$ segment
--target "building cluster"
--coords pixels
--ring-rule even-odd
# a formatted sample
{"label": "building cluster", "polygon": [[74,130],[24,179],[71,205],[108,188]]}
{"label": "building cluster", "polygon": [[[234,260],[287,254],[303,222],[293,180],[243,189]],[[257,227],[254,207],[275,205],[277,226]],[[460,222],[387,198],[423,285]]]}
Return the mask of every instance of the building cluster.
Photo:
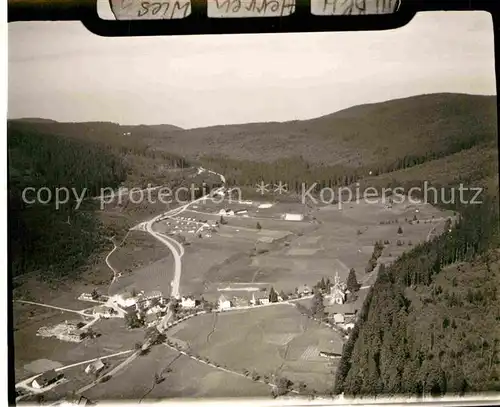
{"label": "building cluster", "polygon": [[333,285],[330,286],[329,293],[325,297],[327,304],[325,310],[328,314],[330,322],[346,330],[353,329],[358,309],[357,308],[356,304],[347,301],[351,293],[347,288],[346,283],[340,281],[338,274],[336,272]]}
{"label": "building cluster", "polygon": [[184,232],[190,234],[197,234],[202,233],[206,236],[203,237],[210,237],[214,227],[216,226],[217,222],[212,220],[203,220],[187,217],[180,216],[175,218],[167,218],[166,225],[171,228],[171,233],[175,235]]}
{"label": "building cluster", "polygon": [[44,326],[39,328],[36,335],[39,336],[48,338],[49,337],[54,337],[62,341],[78,343],[84,340],[88,333],[85,329],[85,323],[81,321],[69,321],[67,320],[62,323],[57,324],[53,326]]}
{"label": "building cluster", "polygon": [[126,312],[129,314],[135,314],[139,320],[143,320],[144,324],[148,326],[154,325],[167,311],[169,299],[163,296],[162,292],[156,290],[147,292],[142,291],[134,295],[134,293],[126,292],[116,295],[110,298],[111,301],[119,306]]}

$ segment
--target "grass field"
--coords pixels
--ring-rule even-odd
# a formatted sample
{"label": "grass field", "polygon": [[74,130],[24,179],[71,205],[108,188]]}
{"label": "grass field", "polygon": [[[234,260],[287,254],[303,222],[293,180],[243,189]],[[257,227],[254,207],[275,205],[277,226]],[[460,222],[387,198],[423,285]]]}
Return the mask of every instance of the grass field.
{"label": "grass field", "polygon": [[[15,374],[16,381],[21,380],[34,374],[32,371],[28,370],[29,364],[39,359],[46,359],[65,365],[123,351],[133,348],[135,343],[144,339],[144,330],[127,330],[123,319],[112,319],[99,321],[92,326],[93,330],[101,334],[99,338],[85,340],[80,343],[65,342],[55,338],[45,338],[36,336],[37,330],[42,326],[54,325],[69,320],[78,320],[79,316],[73,313],[63,312],[56,310],[48,310],[44,308],[35,308],[40,310],[37,318],[30,321],[27,317],[23,318],[24,323],[14,330]],[[15,304],[13,308],[26,307],[34,308],[36,306]]]}
{"label": "grass field", "polygon": [[[155,346],[148,355],[139,357],[126,369],[118,373],[107,382],[96,386],[83,394],[91,399],[106,400],[139,400],[143,397],[147,400],[152,401],[156,399],[182,398],[221,397],[256,397],[269,396],[270,390],[268,386],[228,373],[220,371],[190,359],[164,346]],[[154,373],[162,374],[165,380],[158,384],[154,385]]]}
{"label": "grass field", "polygon": [[261,375],[281,374],[296,382],[303,381],[309,387],[319,392],[328,392],[334,384],[329,361],[319,356],[319,351],[329,351],[342,352],[342,341],[335,332],[303,316],[291,305],[284,304],[276,306],[244,311],[216,314],[207,314],[188,321],[172,332],[171,336],[184,342],[192,352],[219,364],[229,369],[241,372],[245,369],[256,372]]}

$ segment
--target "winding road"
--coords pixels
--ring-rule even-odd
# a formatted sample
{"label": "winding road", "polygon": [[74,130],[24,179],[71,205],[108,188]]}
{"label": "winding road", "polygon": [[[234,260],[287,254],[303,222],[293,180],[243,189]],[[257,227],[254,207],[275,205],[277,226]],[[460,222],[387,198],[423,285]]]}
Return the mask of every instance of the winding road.
{"label": "winding road", "polygon": [[[207,199],[210,195],[205,195],[197,199],[189,202],[179,207],[166,212],[155,217],[146,222],[137,225],[134,229],[144,230],[169,248],[172,253],[174,260],[174,276],[171,282],[171,297],[179,299],[180,297],[180,281],[182,269],[182,257],[185,253],[183,245],[176,240],[162,233],[158,232],[153,229],[153,225],[157,222],[167,217],[177,216],[186,210],[192,205],[203,200]],[[161,331],[165,329],[169,320],[173,316],[170,309],[157,328]],[[209,172],[219,176],[223,184],[225,184],[225,179],[223,175],[209,171]],[[225,187],[221,187],[212,192],[217,192]],[[200,168],[199,171],[205,171],[204,169]]]}

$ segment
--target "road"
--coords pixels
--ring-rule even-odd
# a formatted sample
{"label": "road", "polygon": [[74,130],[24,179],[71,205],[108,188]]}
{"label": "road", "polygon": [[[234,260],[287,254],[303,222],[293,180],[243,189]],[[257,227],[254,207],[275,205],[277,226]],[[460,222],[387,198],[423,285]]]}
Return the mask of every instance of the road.
{"label": "road", "polygon": [[89,317],[94,317],[94,315],[93,314],[89,314],[85,312],[87,310],[73,310],[56,306],[40,303],[30,301],[20,300],[16,300],[16,302],[21,303],[40,306],[48,308],[50,308],[66,312],[76,313],[82,316]]}
{"label": "road", "polygon": [[[133,350],[122,351],[117,353],[96,358],[83,361],[60,367],[55,369],[56,372],[63,371],[70,368],[76,367],[82,365],[91,363],[100,359],[106,359],[134,352]],[[38,374],[23,380],[19,382],[14,386],[17,388],[22,388],[31,391],[35,390],[28,384],[41,375],[42,373]],[[49,389],[39,389],[39,393],[47,391]]]}
{"label": "road", "polygon": [[[197,199],[187,203],[181,206],[154,217],[148,221],[135,226],[134,229],[144,230],[169,248],[172,253],[174,260],[174,276],[171,282],[171,297],[180,298],[180,281],[182,270],[182,257],[185,253],[184,248],[178,241],[162,233],[153,230],[153,225],[157,222],[167,217],[177,216],[186,210],[192,205],[203,200],[207,199],[210,195],[205,195]],[[158,327],[160,331],[166,328],[168,322],[172,316],[170,308],[166,315],[162,320]],[[225,184],[225,179],[223,175],[217,174],[212,171],[208,171],[211,173],[219,176],[223,184]],[[199,169],[199,173],[206,171],[206,170],[200,167]],[[224,186],[213,191],[216,192],[224,188]]]}

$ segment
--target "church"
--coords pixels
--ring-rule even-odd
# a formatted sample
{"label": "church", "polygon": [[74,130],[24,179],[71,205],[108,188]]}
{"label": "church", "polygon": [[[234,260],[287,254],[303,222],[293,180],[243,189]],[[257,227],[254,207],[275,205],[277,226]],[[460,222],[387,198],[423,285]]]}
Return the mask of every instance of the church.
{"label": "church", "polygon": [[340,304],[344,304],[346,300],[347,293],[346,292],[346,283],[341,283],[337,272],[335,275],[334,284],[330,288],[330,292],[328,296],[329,301],[329,305]]}

